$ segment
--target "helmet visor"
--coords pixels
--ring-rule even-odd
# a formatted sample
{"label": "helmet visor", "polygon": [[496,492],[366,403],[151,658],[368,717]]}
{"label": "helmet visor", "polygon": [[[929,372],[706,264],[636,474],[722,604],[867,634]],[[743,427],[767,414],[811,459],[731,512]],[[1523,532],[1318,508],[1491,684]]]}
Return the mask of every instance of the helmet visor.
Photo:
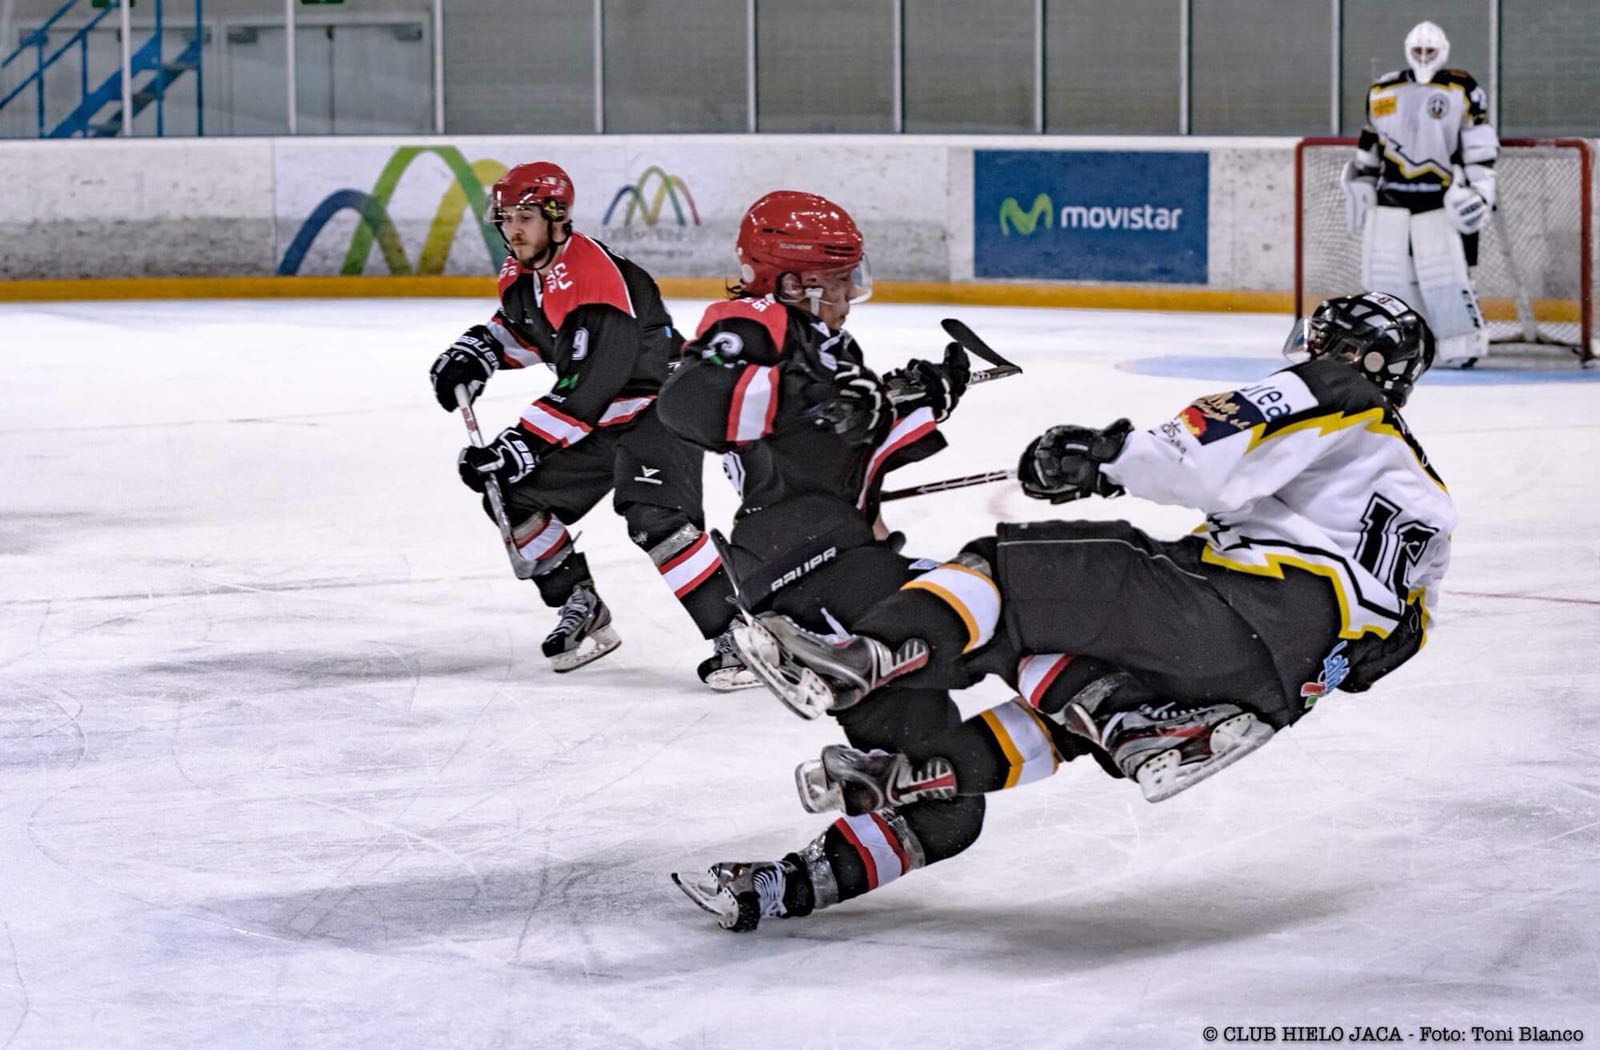
{"label": "helmet visor", "polygon": [[1301,364],[1314,357],[1313,340],[1320,342],[1320,332],[1314,332],[1313,323],[1310,318],[1298,318],[1285,339],[1282,351],[1283,356],[1292,363]]}
{"label": "helmet visor", "polygon": [[873,291],[872,279],[866,255],[864,252],[859,262],[850,272],[850,284],[849,301],[853,304],[865,302],[870,299]]}

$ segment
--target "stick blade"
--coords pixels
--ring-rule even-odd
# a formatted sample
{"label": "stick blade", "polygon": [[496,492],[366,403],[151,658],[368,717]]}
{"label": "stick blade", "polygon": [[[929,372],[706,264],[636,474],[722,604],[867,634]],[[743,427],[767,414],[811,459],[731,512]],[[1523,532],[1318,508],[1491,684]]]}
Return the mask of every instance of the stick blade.
{"label": "stick blade", "polygon": [[944,331],[955,341],[970,353],[992,364],[1020,372],[1021,368],[999,354],[977,335],[963,322],[955,318],[944,318],[940,323]]}

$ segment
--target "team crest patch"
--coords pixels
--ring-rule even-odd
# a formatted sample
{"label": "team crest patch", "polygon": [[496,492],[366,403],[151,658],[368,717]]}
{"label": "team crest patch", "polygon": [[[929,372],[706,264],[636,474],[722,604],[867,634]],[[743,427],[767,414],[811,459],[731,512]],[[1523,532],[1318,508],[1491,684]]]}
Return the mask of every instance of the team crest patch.
{"label": "team crest patch", "polygon": [[1432,94],[1428,100],[1427,107],[1430,116],[1436,119],[1442,119],[1447,113],[1448,105],[1445,96],[1438,94]]}
{"label": "team crest patch", "polygon": [[1255,405],[1232,394],[1216,394],[1199,399],[1180,412],[1178,418],[1200,444],[1204,445],[1252,428],[1263,422],[1265,417]]}
{"label": "team crest patch", "polygon": [[1349,674],[1349,662],[1344,652],[1348,645],[1348,641],[1340,640],[1324,658],[1318,679],[1314,682],[1303,683],[1300,688],[1300,695],[1304,702],[1306,709],[1310,709],[1319,699],[1336,689]]}

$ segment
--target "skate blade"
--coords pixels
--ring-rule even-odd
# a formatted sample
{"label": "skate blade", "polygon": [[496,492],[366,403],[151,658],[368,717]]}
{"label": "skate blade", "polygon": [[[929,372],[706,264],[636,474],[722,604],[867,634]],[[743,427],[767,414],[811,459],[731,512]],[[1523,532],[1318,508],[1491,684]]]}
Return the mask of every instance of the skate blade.
{"label": "skate blade", "polygon": [[731,692],[762,687],[765,683],[746,667],[738,668],[723,668],[712,671],[704,680],[706,685],[716,692]]}
{"label": "skate blade", "polygon": [[1154,803],[1170,798],[1231,765],[1262,746],[1272,737],[1274,730],[1256,719],[1253,714],[1245,712],[1224,721],[1213,729],[1210,737],[1211,757],[1201,762],[1182,764],[1180,750],[1175,748],[1157,754],[1138,768],[1135,777],[1147,801]]}
{"label": "skate blade", "polygon": [[751,621],[731,629],[733,646],[748,670],[782,702],[803,719],[813,720],[832,709],[833,693],[814,672],[804,668],[784,667],[782,648],[768,629],[759,623]]}
{"label": "skate blade", "polygon": [[669,876],[683,893],[702,910],[716,917],[721,928],[742,932],[746,929],[754,928],[753,924],[746,926],[741,920],[740,904],[733,894],[722,888],[716,877],[704,872],[673,872]]}
{"label": "skate blade", "polygon": [[841,786],[830,783],[822,759],[813,759],[800,763],[795,770],[796,789],[802,806],[808,813],[819,814],[845,809],[845,805]]}
{"label": "skate blade", "polygon": [[610,625],[593,631],[587,635],[576,649],[550,657],[552,668],[557,673],[566,673],[599,659],[620,646],[620,639]]}

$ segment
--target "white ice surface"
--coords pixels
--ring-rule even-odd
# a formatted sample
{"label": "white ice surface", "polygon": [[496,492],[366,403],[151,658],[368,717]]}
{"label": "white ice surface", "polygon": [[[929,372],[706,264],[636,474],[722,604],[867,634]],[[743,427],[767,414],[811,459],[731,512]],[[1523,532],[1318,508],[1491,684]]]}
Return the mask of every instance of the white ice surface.
{"label": "white ice surface", "polygon": [[[1297,728],[1210,784],[1155,807],[1085,763],[991,801],[985,836],[965,855],[805,921],[770,921],[749,937],[723,933],[669,884],[668,871],[797,849],[827,823],[798,809],[790,769],[838,736],[831,724],[800,722],[762,692],[713,696],[692,675],[706,648],[607,507],[583,522],[583,542],[625,644],[614,656],[570,676],[552,676],[536,648],[553,617],[509,571],[494,534],[454,475],[463,426],[431,402],[426,366],[488,304],[462,301],[0,306],[0,1049],[126,1047],[1201,1047],[1203,1025],[1395,1025],[1414,1043],[1421,1025],[1575,1027],[1600,1040],[1600,566],[1600,387],[1591,382],[1515,383],[1493,374],[1424,383],[1407,414],[1461,506],[1453,569],[1432,644],[1372,694],[1331,698]],[[878,363],[940,352],[937,318],[954,312],[1027,367],[1027,376],[973,390],[948,428],[953,446],[892,484],[1010,466],[1024,441],[1051,422],[1158,421],[1225,380],[1144,375],[1135,361],[1273,369],[1286,318],[865,305],[850,325]],[[1007,485],[894,505],[912,552],[947,554],[1003,517],[1052,516]],[[1196,516],[1125,500],[1068,509],[1178,535]],[[505,426],[547,378],[497,375],[481,405],[486,428]],[[725,523],[732,499],[708,459],[709,516]],[[1004,696],[981,688],[962,702],[973,711]]]}

